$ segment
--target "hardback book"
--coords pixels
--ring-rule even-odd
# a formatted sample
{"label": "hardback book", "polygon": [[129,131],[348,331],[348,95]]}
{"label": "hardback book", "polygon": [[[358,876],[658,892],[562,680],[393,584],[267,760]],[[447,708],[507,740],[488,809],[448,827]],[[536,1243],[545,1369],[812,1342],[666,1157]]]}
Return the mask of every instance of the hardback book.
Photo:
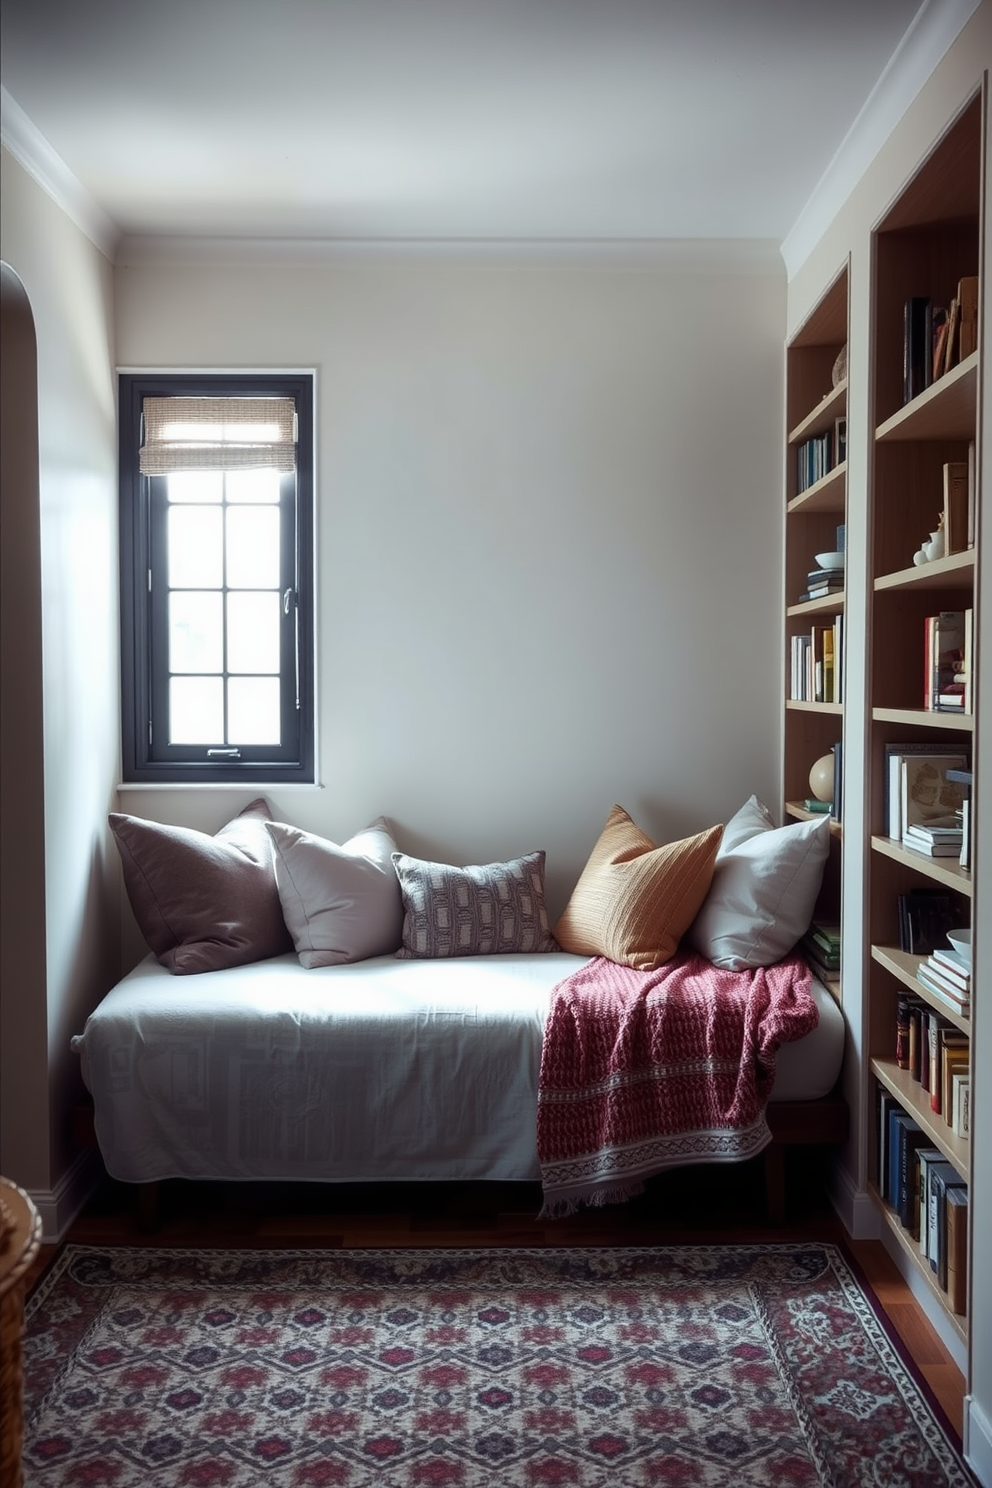
{"label": "hardback book", "polygon": [[[892,840],[901,841],[904,828],[902,817],[902,760],[908,757],[935,756],[947,756],[949,746],[943,741],[926,740],[887,743],[883,746],[885,765],[883,777],[884,797],[884,816],[883,829]],[[968,768],[966,756],[960,755],[966,762],[962,768]]]}
{"label": "hardback book", "polygon": [[945,343],[944,372],[948,372],[960,360],[959,347],[960,319],[960,301],[956,295],[952,300],[948,310],[947,331]]}
{"label": "hardback book", "polygon": [[946,340],[948,328],[948,318],[946,309],[942,307],[932,307],[930,318],[931,340],[931,380],[935,381],[943,374],[946,351]]}
{"label": "hardback book", "polygon": [[950,839],[926,839],[909,830],[904,835],[902,841],[904,847],[928,857],[950,857],[956,859],[960,857],[961,838],[959,833]]}
{"label": "hardback book", "polygon": [[896,1002],[895,1048],[895,1059],[898,1068],[908,1070],[911,1064],[910,1053],[910,1008],[911,998],[907,992],[901,990],[897,993]]}
{"label": "hardback book", "polygon": [[967,761],[965,755],[958,753],[949,753],[942,755],[908,755],[903,757],[901,773],[901,808],[900,813],[903,839],[910,828],[918,826],[944,826],[960,830],[959,814],[963,797],[961,785],[954,781],[948,781],[946,773],[948,769],[963,768]]}
{"label": "hardback book", "polygon": [[952,946],[938,946],[934,950],[930,959],[935,963],[938,970],[944,975],[966,988],[970,988],[971,982],[971,964]]}
{"label": "hardback book", "polygon": [[924,1252],[926,1244],[926,1230],[921,1237],[921,1216],[925,1220],[928,1210],[921,1202],[921,1191],[924,1196],[927,1191],[926,1175],[928,1163],[943,1160],[942,1152],[937,1147],[920,1147],[913,1153],[913,1211],[908,1229],[910,1233]]}
{"label": "hardback book", "polygon": [[957,1315],[965,1315],[967,1307],[968,1206],[969,1202],[968,1189],[963,1185],[950,1188],[946,1193],[946,1289],[950,1310]]}
{"label": "hardback book", "polygon": [[909,1173],[909,1161],[907,1153],[907,1141],[910,1149],[926,1145],[925,1133],[912,1116],[899,1106],[890,1115],[888,1203],[901,1218],[904,1176]]}
{"label": "hardback book", "polygon": [[931,1110],[937,1114],[943,1113],[943,1080],[945,1051],[952,1048],[963,1049],[967,1058],[969,1046],[968,1035],[948,1025],[939,1013],[932,1011],[929,1016],[928,1045],[930,1060],[930,1074],[929,1089]]}
{"label": "hardback book", "polygon": [[881,1085],[876,1085],[876,1112],[878,1133],[877,1152],[878,1158],[876,1179],[879,1196],[885,1201],[889,1203],[888,1182],[889,1119],[890,1115],[898,1106],[896,1098]]}
{"label": "hardback book", "polygon": [[970,1073],[958,1071],[952,1074],[952,1107],[951,1126],[956,1135],[966,1139],[970,1137]]}
{"label": "hardback book", "polygon": [[832,810],[832,802],[825,802],[813,797],[809,797],[803,799],[803,805],[806,810],[816,814],[830,814]]}
{"label": "hardback book", "polygon": [[959,280],[957,297],[959,306],[959,360],[964,360],[978,347],[978,318],[979,284],[978,276],[966,276]]}
{"label": "hardback book", "polygon": [[950,1174],[941,1168],[932,1169],[937,1209],[937,1253],[935,1269],[939,1286],[946,1290],[948,1277],[947,1239],[948,1195],[955,1189],[966,1188],[966,1180],[954,1171]]}
{"label": "hardback book", "polygon": [[903,403],[907,404],[926,388],[932,379],[932,356],[928,343],[931,301],[928,297],[914,296],[904,302],[903,339]]}
{"label": "hardback book", "polygon": [[932,1273],[937,1273],[941,1248],[946,1241],[946,1216],[943,1201],[943,1195],[947,1184],[962,1181],[952,1163],[947,1160],[928,1164],[928,1238],[927,1257]]}
{"label": "hardback book", "polygon": [[926,658],[927,674],[925,678],[925,707],[930,710],[939,710],[941,694],[950,692],[954,686],[954,676],[965,668],[965,619],[963,610],[945,610],[927,619],[928,644]]}
{"label": "hardback book", "polygon": [[936,945],[946,943],[947,930],[953,930],[959,919],[959,912],[954,898],[947,890],[926,886],[918,886],[897,896],[897,905],[901,950],[914,955],[926,956],[932,953]]}
{"label": "hardback book", "polygon": [[962,998],[957,994],[940,985],[932,974],[926,968],[921,966],[917,972],[917,979],[930,995],[940,1005],[964,1018],[970,1018],[970,995]]}
{"label": "hardback book", "polygon": [[952,998],[960,1002],[968,1002],[970,998],[970,979],[964,981],[931,956],[921,963],[918,970],[924,974],[928,982],[945,992]]}
{"label": "hardback book", "polygon": [[909,1012],[909,1070],[914,1080],[919,1083],[921,1078],[922,1054],[924,1039],[924,1015],[925,1005],[915,998],[911,998]]}
{"label": "hardback book", "polygon": [[931,1167],[938,1163],[946,1161],[939,1149],[924,1149],[920,1148],[918,1154],[920,1208],[918,1227],[919,1250],[922,1258],[926,1260],[929,1253],[930,1210],[929,1196],[930,1192],[929,1172]]}
{"label": "hardback book", "polygon": [[953,1125],[953,1102],[954,1094],[952,1081],[955,1075],[970,1075],[970,1052],[967,1046],[946,1044],[941,1051],[942,1066],[941,1075],[941,1097],[940,1114],[949,1127]]}
{"label": "hardback book", "polygon": [[914,1175],[915,1152],[928,1144],[929,1139],[919,1126],[907,1115],[906,1122],[897,1123],[898,1162],[899,1166],[897,1202],[894,1206],[904,1228],[910,1228],[913,1218],[911,1210],[916,1191]]}
{"label": "hardback book", "polygon": [[943,464],[943,485],[944,549],[946,555],[966,550],[968,546],[969,467],[967,461],[956,461]]}

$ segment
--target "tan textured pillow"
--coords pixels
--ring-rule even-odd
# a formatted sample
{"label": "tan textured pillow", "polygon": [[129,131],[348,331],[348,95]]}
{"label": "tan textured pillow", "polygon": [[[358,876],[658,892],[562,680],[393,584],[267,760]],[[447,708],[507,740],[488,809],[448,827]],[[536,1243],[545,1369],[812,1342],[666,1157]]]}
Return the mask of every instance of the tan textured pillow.
{"label": "tan textured pillow", "polygon": [[659,847],[638,827],[623,808],[615,804],[553,934],[563,950],[577,954],[596,955],[643,970],[652,970],[673,957],[681,938],[695,918],[709,890],[723,828],[718,824],[692,837]]}

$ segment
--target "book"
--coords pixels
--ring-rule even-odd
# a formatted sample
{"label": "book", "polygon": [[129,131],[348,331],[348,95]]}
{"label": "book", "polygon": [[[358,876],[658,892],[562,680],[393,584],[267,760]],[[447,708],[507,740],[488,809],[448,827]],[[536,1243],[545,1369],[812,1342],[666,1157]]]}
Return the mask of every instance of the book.
{"label": "book", "polygon": [[956,295],[952,300],[947,313],[947,331],[944,350],[944,373],[948,372],[959,361],[960,301]]}
{"label": "book", "polygon": [[942,755],[907,755],[902,757],[900,789],[901,797],[900,816],[903,840],[911,827],[933,825],[960,828],[959,812],[962,800],[962,789],[958,783],[947,779],[946,770],[963,768],[967,761],[965,755],[958,753],[949,753]]}
{"label": "book", "polygon": [[889,1115],[889,1171],[887,1181],[887,1201],[892,1209],[899,1215],[902,1189],[903,1174],[907,1167],[906,1152],[907,1133],[910,1134],[910,1143],[919,1146],[925,1145],[924,1134],[917,1121],[907,1112],[898,1106]]}
{"label": "book", "polygon": [[941,1089],[940,1114],[948,1126],[952,1126],[954,1096],[953,1079],[955,1075],[970,1077],[970,1050],[967,1044],[963,1045],[945,1043],[941,1050]]}
{"label": "book", "polygon": [[966,1180],[954,1170],[949,1174],[942,1168],[936,1166],[931,1170],[937,1213],[937,1227],[936,1266],[931,1260],[931,1267],[936,1273],[939,1286],[946,1290],[948,1273],[947,1258],[947,1220],[948,1208],[947,1201],[950,1191],[966,1187]]}
{"label": "book", "polygon": [[926,708],[932,710],[940,708],[940,695],[953,689],[955,674],[963,669],[965,655],[964,610],[946,610],[927,618],[928,643],[926,661],[928,672],[924,691]]}
{"label": "book", "polygon": [[896,996],[895,1052],[895,1061],[899,1069],[909,1069],[911,1064],[910,1055],[910,995],[901,989]]}
{"label": "book", "polygon": [[833,816],[835,820],[839,822],[843,820],[843,741],[837,741],[832,746],[832,751],[834,758],[834,779]]}
{"label": "book", "polygon": [[910,831],[903,835],[902,843],[907,849],[929,857],[948,857],[958,860],[960,856],[961,839],[958,835],[953,841],[929,841],[919,838]]}
{"label": "book", "polygon": [[933,887],[918,886],[897,896],[897,909],[901,950],[914,955],[926,956],[932,953],[936,945],[945,943],[947,931],[955,928],[959,915],[955,898],[949,891]]}
{"label": "book", "polygon": [[932,355],[927,339],[931,305],[930,298],[915,295],[905,301],[903,319],[903,404],[908,403],[924,390],[932,379]]}
{"label": "book", "polygon": [[971,979],[971,964],[952,946],[938,946],[934,950],[930,958],[942,973],[959,982],[966,987],[970,987]]}
{"label": "book", "polygon": [[[947,742],[924,740],[886,743],[883,747],[883,830],[893,840],[901,842],[903,827],[901,814],[902,798],[901,788],[902,778],[902,760],[909,756],[946,756],[950,750]],[[964,768],[968,768],[967,756],[961,755],[965,760]]]}
{"label": "book", "polygon": [[917,1160],[919,1168],[919,1188],[920,1206],[918,1224],[918,1239],[920,1256],[926,1261],[929,1251],[930,1209],[929,1197],[930,1189],[929,1175],[930,1168],[938,1163],[946,1161],[939,1149],[921,1149],[917,1152]]}
{"label": "book", "polygon": [[895,1207],[902,1225],[908,1229],[912,1223],[911,1205],[915,1196],[914,1165],[915,1152],[928,1144],[929,1138],[912,1118],[907,1116],[905,1122],[897,1123],[898,1163],[898,1189]]}
{"label": "book", "polygon": [[950,1311],[961,1316],[966,1313],[967,1303],[968,1210],[969,1204],[968,1188],[964,1185],[957,1185],[946,1191],[946,1289]]}
{"label": "book", "polygon": [[969,546],[968,536],[969,470],[968,461],[956,461],[943,464],[943,526],[945,555],[966,550]]}
{"label": "book", "polygon": [[932,954],[927,960],[921,962],[918,971],[923,973],[929,982],[958,1002],[966,1002],[970,1000],[970,980],[961,981],[956,974],[935,960]]}
{"label": "book", "polygon": [[966,276],[959,280],[957,297],[959,308],[959,359],[964,360],[978,348],[978,317],[979,285],[978,276]]}
{"label": "book", "polygon": [[955,1134],[965,1139],[970,1138],[970,1073],[958,1071],[952,1074],[951,1127]]}
{"label": "book", "polygon": [[[944,1160],[927,1164],[927,1197],[928,1203],[927,1248],[926,1257],[932,1273],[936,1274],[938,1267],[938,1259],[942,1243],[946,1243],[946,1217],[942,1200],[944,1188],[948,1182],[961,1181],[952,1163]],[[941,1235],[942,1230],[944,1237],[943,1242]]]}
{"label": "book", "polygon": [[917,979],[930,995],[934,999],[948,1010],[956,1013],[964,1019],[970,1017],[970,996],[963,999],[959,998],[956,994],[941,986],[924,967],[920,967],[917,972]]}
{"label": "book", "polygon": [[803,805],[805,809],[813,813],[820,814],[829,814],[832,810],[832,802],[825,802],[813,797],[808,797],[803,799]]}
{"label": "book", "polygon": [[877,1170],[876,1179],[879,1196],[887,1202],[888,1149],[889,1145],[889,1115],[897,1108],[898,1103],[893,1095],[880,1085],[876,1085],[876,1113],[878,1133],[877,1152]]}
{"label": "book", "polygon": [[932,1147],[922,1147],[916,1149],[913,1155],[913,1210],[908,1231],[916,1241],[918,1246],[926,1244],[925,1228],[921,1238],[921,1218],[925,1223],[926,1213],[921,1202],[921,1191],[925,1196],[927,1189],[926,1175],[928,1163],[943,1160],[943,1156],[939,1149]]}

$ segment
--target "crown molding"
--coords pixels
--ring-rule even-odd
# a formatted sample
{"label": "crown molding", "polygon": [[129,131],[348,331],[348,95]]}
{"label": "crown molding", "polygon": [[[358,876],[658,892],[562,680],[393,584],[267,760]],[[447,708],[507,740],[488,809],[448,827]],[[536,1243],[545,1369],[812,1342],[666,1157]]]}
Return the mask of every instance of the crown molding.
{"label": "crown molding", "polygon": [[121,235],[120,230],[91,194],[82,184],[6,89],[0,85],[0,140],[7,151],[108,259],[113,261]]}
{"label": "crown molding", "polygon": [[789,280],[794,277],[898,123],[983,0],[925,0],[796,221],[780,246]]}

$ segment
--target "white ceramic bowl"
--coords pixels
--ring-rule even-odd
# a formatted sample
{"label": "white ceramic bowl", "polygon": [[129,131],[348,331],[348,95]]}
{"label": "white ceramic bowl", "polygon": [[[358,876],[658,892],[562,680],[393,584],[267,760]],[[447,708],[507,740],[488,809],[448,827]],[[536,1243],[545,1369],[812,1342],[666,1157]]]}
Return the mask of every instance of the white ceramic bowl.
{"label": "white ceramic bowl", "polygon": [[833,552],[816,554],[816,562],[821,569],[830,570],[842,570],[845,566],[845,554],[842,550]]}
{"label": "white ceramic bowl", "polygon": [[971,929],[960,929],[947,932],[947,938],[951,945],[970,967],[972,955],[972,934]]}

